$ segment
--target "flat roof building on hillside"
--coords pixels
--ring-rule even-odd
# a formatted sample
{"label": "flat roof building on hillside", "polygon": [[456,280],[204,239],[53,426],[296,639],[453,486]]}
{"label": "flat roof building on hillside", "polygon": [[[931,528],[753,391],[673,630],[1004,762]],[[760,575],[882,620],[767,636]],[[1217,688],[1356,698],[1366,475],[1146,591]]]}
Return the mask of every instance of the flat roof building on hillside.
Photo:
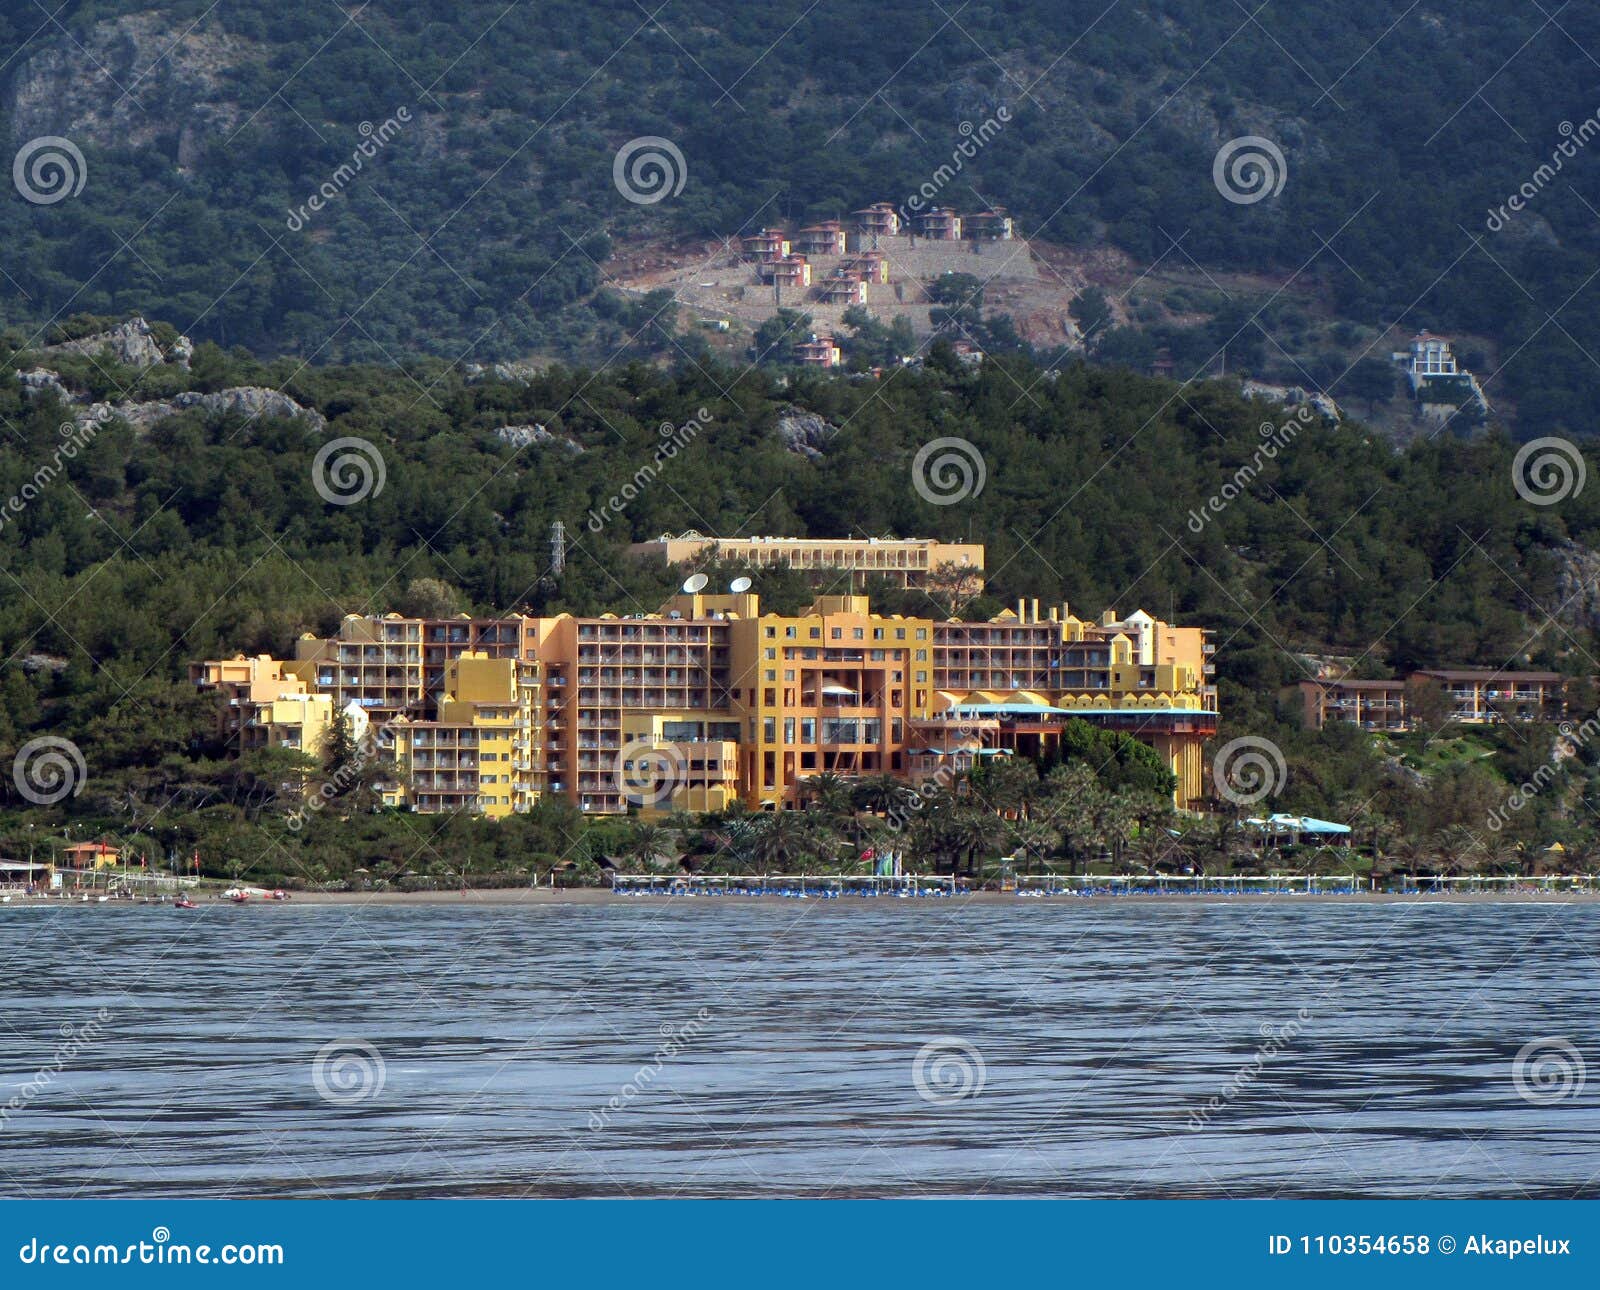
{"label": "flat roof building on hillside", "polygon": [[848,571],[859,576],[880,575],[903,587],[929,586],[932,576],[949,570],[966,589],[981,590],[985,556],[983,544],[946,542],[924,538],[823,539],[757,536],[737,538],[708,537],[690,530],[678,535],[664,534],[655,540],[632,544],[629,552],[637,557],[659,559],[670,565],[684,564],[704,557],[733,560],[759,567],[783,564],[800,571]]}

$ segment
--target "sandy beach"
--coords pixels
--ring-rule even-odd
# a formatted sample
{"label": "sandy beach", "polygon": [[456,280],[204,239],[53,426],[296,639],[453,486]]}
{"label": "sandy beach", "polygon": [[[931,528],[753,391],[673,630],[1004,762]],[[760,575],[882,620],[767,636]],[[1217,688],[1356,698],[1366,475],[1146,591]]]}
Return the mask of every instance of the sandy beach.
{"label": "sandy beach", "polygon": [[[1300,903],[1364,905],[1406,903],[1479,905],[1489,903],[1573,904],[1600,901],[1600,892],[1510,890],[1489,892],[1407,893],[1148,893],[1034,896],[988,891],[906,900],[908,907],[943,907],[953,903],[1007,904],[1028,907],[1062,904],[1186,904],[1199,902],[1254,905]],[[310,906],[431,907],[435,906],[497,908],[519,906],[688,903],[701,906],[794,899],[775,895],[622,895],[603,888],[508,888],[476,891],[394,892],[294,892],[287,901],[254,899],[239,907],[218,892],[193,893],[200,910],[214,906],[284,910]],[[102,901],[15,896],[4,907],[78,908],[82,909],[137,908],[145,902],[116,898]],[[895,898],[886,896],[867,900],[847,896],[831,903],[847,908],[879,904]]]}

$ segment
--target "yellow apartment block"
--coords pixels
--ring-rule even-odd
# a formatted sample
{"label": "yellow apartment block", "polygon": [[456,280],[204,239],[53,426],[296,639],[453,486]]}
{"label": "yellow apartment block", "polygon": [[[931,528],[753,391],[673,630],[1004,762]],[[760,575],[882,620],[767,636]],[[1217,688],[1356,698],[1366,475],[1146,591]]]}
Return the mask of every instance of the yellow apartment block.
{"label": "yellow apartment block", "polygon": [[766,613],[753,591],[683,592],[649,614],[458,620],[346,619],[335,639],[300,641],[297,660],[240,659],[194,665],[195,679],[290,739],[297,711],[302,746],[342,708],[371,718],[397,766],[396,783],[385,800],[420,811],[464,810],[497,817],[528,809],[544,792],[565,796],[586,813],[718,811],[737,799],[753,810],[789,809],[804,803],[806,780],[828,771],[848,778],[887,774],[911,781],[969,766],[985,755],[1045,755],[1075,717],[1131,736],[1158,750],[1176,777],[1175,804],[1188,807],[1205,799],[1204,748],[1218,724],[1212,646],[1205,629],[1168,624],[1143,612],[1080,620],[1066,607],[1024,601],[983,623],[877,614],[861,595],[821,595],[797,616]]}

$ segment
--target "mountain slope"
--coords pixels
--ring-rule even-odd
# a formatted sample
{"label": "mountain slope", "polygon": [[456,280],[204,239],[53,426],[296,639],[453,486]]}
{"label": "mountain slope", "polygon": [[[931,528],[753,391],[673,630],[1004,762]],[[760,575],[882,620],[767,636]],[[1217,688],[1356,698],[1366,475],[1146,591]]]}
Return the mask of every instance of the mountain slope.
{"label": "mountain slope", "polygon": [[[47,24],[26,13],[0,15],[0,102],[11,147],[58,135],[80,148],[89,174],[80,194],[43,206],[8,193],[0,310],[26,333],[67,313],[146,310],[199,337],[312,359],[400,360],[421,352],[482,361],[540,353],[608,360],[651,316],[595,297],[616,240],[654,231],[709,237],[777,219],[826,215],[923,191],[982,122],[1010,118],[936,193],[967,210],[984,198],[1010,206],[1033,238],[1086,246],[1104,240],[1142,259],[1260,270],[1316,285],[1358,337],[1398,323],[1488,336],[1489,395],[1514,402],[1524,432],[1583,429],[1600,387],[1600,312],[1594,309],[1600,169],[1576,143],[1593,108],[1591,50],[1600,49],[1600,12],[1569,7],[1552,16],[1477,0],[1423,7],[1390,1],[1349,10],[1286,0],[1258,12],[1188,0],[1106,8],[1100,1],[990,0],[954,8],[902,0],[746,5],[734,0],[677,0],[654,17],[628,2],[387,1],[358,9],[194,0],[78,0]],[[1285,156],[1286,182],[1277,196],[1248,205],[1226,201],[1211,181],[1218,146],[1243,134],[1271,139]],[[612,161],[623,142],[647,134],[670,139],[686,159],[683,191],[648,206],[626,201],[613,182]],[[1490,233],[1485,222],[1566,140],[1574,151],[1524,210]],[[1229,298],[1212,303],[1270,361],[1282,325]],[[672,344],[648,332],[632,348],[672,354]],[[1309,376],[1335,390],[1343,363]]]}

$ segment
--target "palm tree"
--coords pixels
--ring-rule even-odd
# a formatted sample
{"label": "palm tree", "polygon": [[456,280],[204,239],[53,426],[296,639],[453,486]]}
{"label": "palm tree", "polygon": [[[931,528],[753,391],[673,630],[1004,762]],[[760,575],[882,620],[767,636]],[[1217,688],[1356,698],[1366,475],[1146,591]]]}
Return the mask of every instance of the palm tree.
{"label": "palm tree", "polygon": [[904,802],[911,790],[901,781],[889,773],[882,773],[863,780],[855,789],[855,804],[862,809],[886,817]]}
{"label": "palm tree", "polygon": [[764,869],[788,872],[792,865],[816,854],[819,832],[813,821],[807,819],[805,813],[779,810],[765,816],[755,834],[752,847],[752,858]]}
{"label": "palm tree", "polygon": [[668,835],[664,830],[652,824],[640,822],[631,828],[620,849],[622,855],[646,867],[653,866],[656,860],[666,854]]}

